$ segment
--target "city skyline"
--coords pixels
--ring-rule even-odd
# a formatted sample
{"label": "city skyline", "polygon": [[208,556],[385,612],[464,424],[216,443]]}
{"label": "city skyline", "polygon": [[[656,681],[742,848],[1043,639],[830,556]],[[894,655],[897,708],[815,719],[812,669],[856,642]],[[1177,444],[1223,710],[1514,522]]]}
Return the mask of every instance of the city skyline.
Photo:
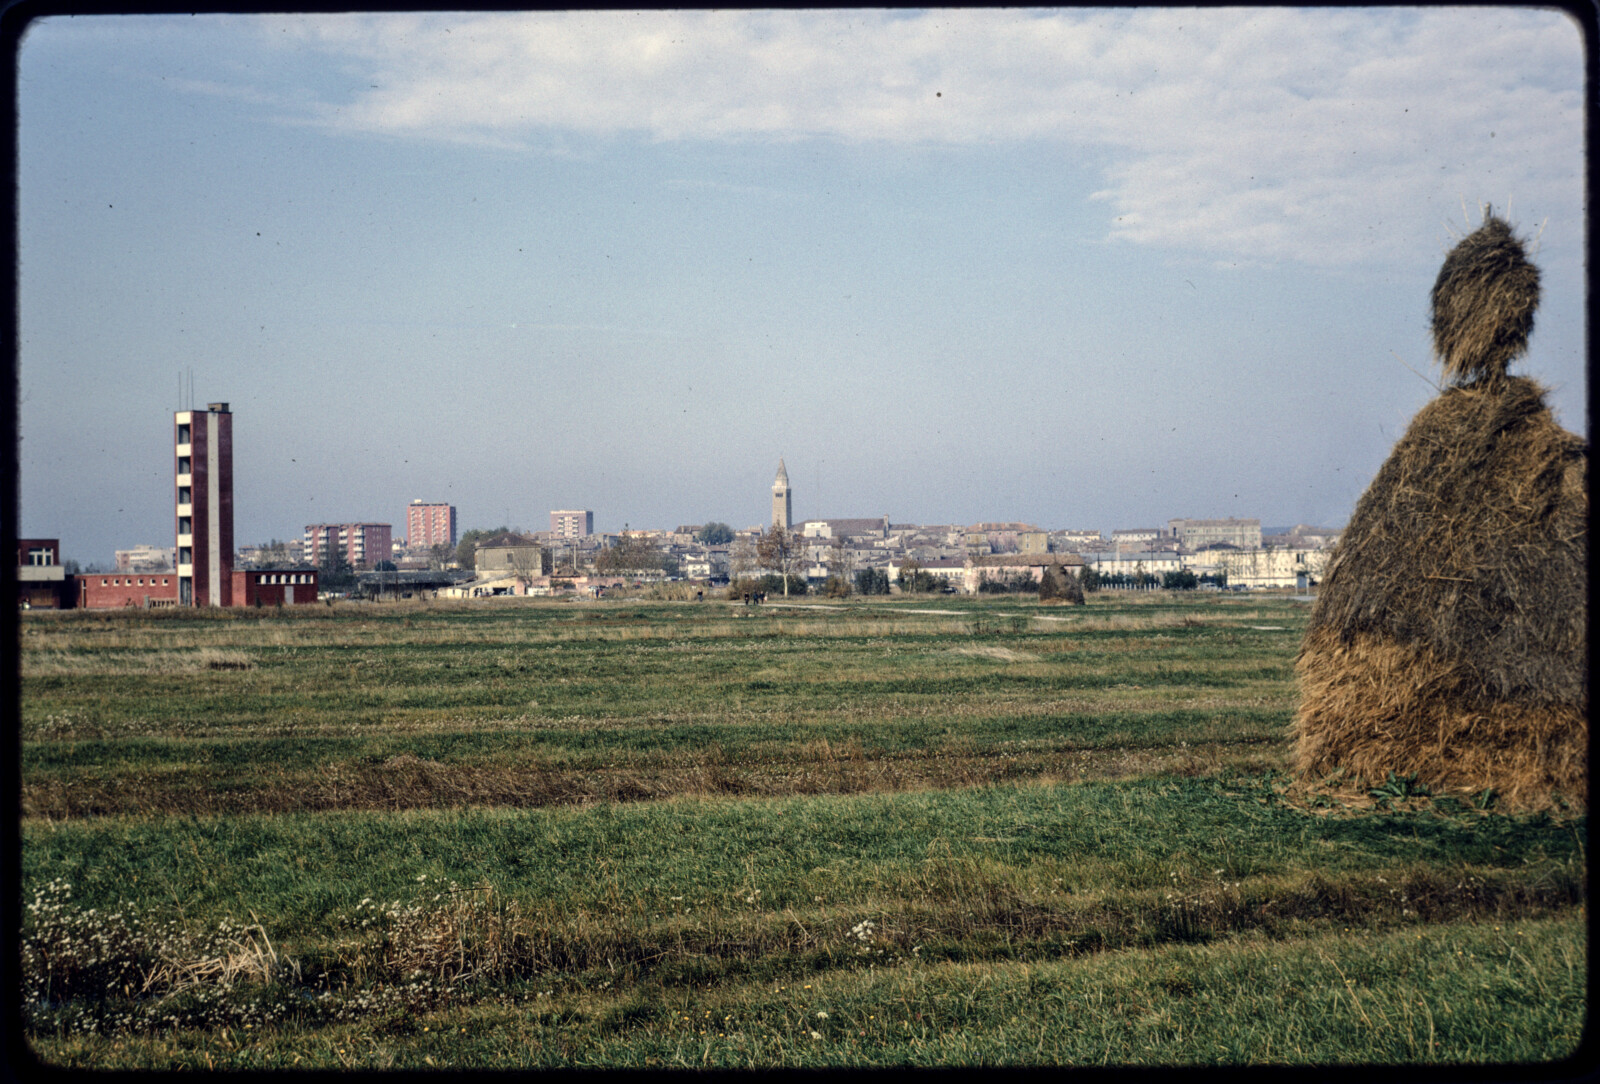
{"label": "city skyline", "polygon": [[170,418],[180,377],[235,411],[236,536],[243,542],[296,537],[307,522],[397,521],[416,494],[457,506],[461,528],[541,524],[552,508],[593,508],[597,530],[718,520],[740,528],[768,521],[775,463],[787,460],[796,520],[887,514],[910,524],[1015,520],[1101,530],[1228,515],[1338,527],[1438,378],[1428,359],[1427,296],[1443,254],[1492,201],[1534,245],[1546,292],[1523,371],[1547,385],[1560,422],[1586,436],[1582,33],[1560,11],[1392,9],[750,12],[53,18],[33,23],[18,52],[20,535],[61,538],[65,557],[89,564],[133,544],[171,542]]}

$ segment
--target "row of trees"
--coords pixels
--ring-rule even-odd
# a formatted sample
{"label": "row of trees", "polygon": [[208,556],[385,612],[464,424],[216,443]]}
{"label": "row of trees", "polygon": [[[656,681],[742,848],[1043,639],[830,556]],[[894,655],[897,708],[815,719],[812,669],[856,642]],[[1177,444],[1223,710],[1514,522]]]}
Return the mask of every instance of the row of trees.
{"label": "row of trees", "polygon": [[1214,585],[1219,588],[1226,587],[1228,580],[1227,572],[1197,574],[1189,570],[1168,570],[1159,575],[1144,572],[1100,574],[1098,578],[1099,584],[1109,588],[1153,588],[1158,587],[1169,590],[1194,590],[1203,585]]}

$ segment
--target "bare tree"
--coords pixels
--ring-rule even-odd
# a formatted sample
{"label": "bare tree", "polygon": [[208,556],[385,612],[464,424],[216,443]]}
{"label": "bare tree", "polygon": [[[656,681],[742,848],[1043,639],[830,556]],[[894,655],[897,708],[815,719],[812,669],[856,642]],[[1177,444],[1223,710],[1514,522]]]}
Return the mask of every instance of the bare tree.
{"label": "bare tree", "polygon": [[765,533],[757,543],[757,553],[761,566],[777,572],[783,580],[785,597],[789,596],[789,576],[801,567],[805,558],[806,546],[804,537],[775,524],[769,532]]}
{"label": "bare tree", "polygon": [[545,561],[546,551],[540,546],[524,546],[512,549],[508,555],[508,566],[515,580],[522,586],[525,595],[528,591],[534,580],[545,575]]}
{"label": "bare tree", "polygon": [[828,548],[826,559],[830,582],[836,580],[843,585],[842,594],[848,595],[853,582],[856,563],[856,555],[855,550],[845,544],[843,538],[834,538]]}
{"label": "bare tree", "polygon": [[448,543],[438,543],[426,549],[429,569],[435,571],[444,569],[455,556],[455,548]]}
{"label": "bare tree", "polygon": [[285,566],[293,563],[287,543],[273,538],[267,545],[258,548],[252,562],[255,567],[271,568]]}
{"label": "bare tree", "polygon": [[758,557],[747,539],[738,539],[731,547],[729,553],[729,565],[730,585],[748,577],[758,566]]}
{"label": "bare tree", "polygon": [[645,538],[633,535],[624,530],[622,537],[617,544],[601,551],[596,557],[596,571],[611,573],[638,572],[661,569],[663,554]]}

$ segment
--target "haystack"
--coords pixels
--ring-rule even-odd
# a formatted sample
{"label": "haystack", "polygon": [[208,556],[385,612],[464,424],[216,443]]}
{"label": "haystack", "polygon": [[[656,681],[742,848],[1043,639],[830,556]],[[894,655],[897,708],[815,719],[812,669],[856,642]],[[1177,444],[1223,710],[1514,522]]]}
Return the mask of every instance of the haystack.
{"label": "haystack", "polygon": [[1043,569],[1038,588],[1040,601],[1077,605],[1086,605],[1083,586],[1077,573],[1050,564]]}
{"label": "haystack", "polygon": [[1432,294],[1434,350],[1450,386],[1420,411],[1359,502],[1328,566],[1297,663],[1302,698],[1294,723],[1294,752],[1303,782],[1313,783],[1342,768],[1348,781],[1369,786],[1412,771],[1436,793],[1494,791],[1504,808],[1541,809],[1560,799],[1582,807],[1587,801],[1587,444],[1555,423],[1538,383],[1506,374],[1507,364],[1525,352],[1539,295],[1538,272],[1505,222],[1486,211],[1484,224],[1448,254]]}

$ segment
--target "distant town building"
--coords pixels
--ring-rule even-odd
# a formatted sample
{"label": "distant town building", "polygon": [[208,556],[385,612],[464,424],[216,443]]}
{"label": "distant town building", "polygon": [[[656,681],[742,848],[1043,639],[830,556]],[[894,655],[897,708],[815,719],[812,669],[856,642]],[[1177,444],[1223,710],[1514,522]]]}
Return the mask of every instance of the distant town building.
{"label": "distant town building", "polygon": [[1175,551],[1131,551],[1116,550],[1107,552],[1085,552],[1080,555],[1086,565],[1102,575],[1135,574],[1145,574],[1159,577],[1168,572],[1180,571],[1182,566],[1181,559]]}
{"label": "distant town building", "polygon": [[1186,549],[1197,550],[1212,544],[1221,542],[1243,549],[1260,549],[1262,544],[1260,519],[1256,518],[1246,519],[1229,518],[1225,519],[1169,519],[1169,531]]}
{"label": "distant town building", "polygon": [[46,608],[53,609],[70,607],[74,601],[67,593],[67,578],[60,557],[59,539],[17,539],[18,603],[25,608]]}
{"label": "distant town building", "polygon": [[1343,528],[1333,528],[1321,527],[1304,524],[1298,524],[1281,533],[1269,534],[1264,531],[1262,537],[1262,546],[1270,548],[1331,549],[1342,533]]}
{"label": "distant town building", "polygon": [[274,540],[267,544],[241,546],[236,549],[235,567],[280,568],[300,567],[305,564],[302,558],[304,544],[301,538]]}
{"label": "distant town building", "polygon": [[[80,608],[95,609],[135,607],[146,608],[170,607],[177,604],[176,575],[169,571],[163,574],[82,573],[75,577],[77,586],[76,603]],[[233,606],[252,606],[309,604],[317,601],[318,573],[313,569],[235,569],[231,574],[230,595]]]}
{"label": "distant town building", "polygon": [[392,526],[385,523],[345,523],[341,524],[312,524],[305,527],[303,556],[312,564],[320,567],[328,564],[329,554],[341,552],[352,569],[365,570],[380,561],[389,559],[392,554]]}
{"label": "distant town building", "polygon": [[1143,551],[1162,536],[1162,531],[1158,528],[1150,527],[1146,528],[1118,529],[1111,532],[1111,544],[1114,551],[1127,552]]}
{"label": "distant town building", "polygon": [[555,538],[577,538],[588,537],[594,533],[594,513],[588,510],[559,510],[550,512],[550,533]]}
{"label": "distant town building", "polygon": [[[181,576],[169,570],[165,573],[81,573],[74,578],[76,585],[75,605],[81,608],[96,609],[133,607],[152,608],[170,607],[179,604]],[[229,597],[232,597],[233,581],[230,573]],[[191,605],[208,605],[203,602]]]}
{"label": "distant town building", "polygon": [[511,532],[480,540],[475,550],[474,565],[480,576],[490,573],[515,573],[536,577],[550,574],[552,567],[551,552],[530,539]]}
{"label": "distant town building", "polygon": [[181,606],[228,606],[233,604],[233,506],[232,417],[226,402],[209,403],[205,411],[179,411],[174,414],[176,601]]}
{"label": "distant town building", "polygon": [[1034,525],[1018,522],[984,522],[971,525],[964,530],[961,544],[969,555],[1006,554],[1029,551],[1024,546],[1033,547],[1032,552],[1046,552],[1048,548],[1047,536]]}
{"label": "distant town building", "polygon": [[45,567],[61,567],[59,539],[19,539],[17,545],[17,559],[18,567],[40,568]]}
{"label": "distant town building", "polygon": [[1258,588],[1280,588],[1305,587],[1322,579],[1330,553],[1325,549],[1262,548],[1246,549],[1220,546],[1195,553],[1185,560],[1185,568],[1196,573],[1226,574],[1228,586]]}
{"label": "distant town building", "polygon": [[454,548],[457,543],[457,526],[456,507],[445,503],[426,503],[416,498],[407,508],[406,521],[406,541],[410,548],[423,548],[442,545]]}
{"label": "distant town building", "polygon": [[1098,530],[1080,530],[1067,529],[1048,533],[1054,549],[1059,552],[1067,552],[1098,551],[1104,547],[1104,538]]}
{"label": "distant town building", "polygon": [[316,569],[253,568],[236,570],[233,574],[235,605],[252,607],[305,604],[317,602],[320,575]]}
{"label": "distant town building", "polygon": [[776,477],[772,487],[772,525],[787,531],[792,528],[792,493],[784,462],[780,456],[780,463]]}
{"label": "distant town building", "polygon": [[840,518],[803,521],[796,529],[807,538],[841,539],[845,538],[878,539],[887,538],[889,529],[889,516],[878,518]]}
{"label": "distant town building", "polygon": [[158,547],[147,544],[141,544],[128,549],[114,551],[115,567],[118,572],[171,571],[174,567],[176,551],[173,547]]}
{"label": "distant town building", "polygon": [[968,594],[976,594],[985,580],[1000,582],[1012,577],[1027,576],[1037,583],[1042,580],[1044,571],[1048,568],[1075,573],[1084,566],[1084,560],[1076,553],[1054,554],[1024,551],[1019,553],[969,556],[964,563],[962,590]]}
{"label": "distant town building", "polygon": [[974,524],[967,529],[969,532],[1006,533],[1014,534],[1018,532],[1039,530],[1034,525],[1015,521],[1005,521],[1003,522],[983,522]]}
{"label": "distant town building", "polygon": [[[916,562],[917,570],[926,573],[941,584],[948,585],[952,591],[961,591],[966,579],[966,559],[961,557],[933,557],[924,559],[910,558]],[[894,591],[900,590],[898,580],[908,563],[908,558],[890,560],[885,569]]]}

